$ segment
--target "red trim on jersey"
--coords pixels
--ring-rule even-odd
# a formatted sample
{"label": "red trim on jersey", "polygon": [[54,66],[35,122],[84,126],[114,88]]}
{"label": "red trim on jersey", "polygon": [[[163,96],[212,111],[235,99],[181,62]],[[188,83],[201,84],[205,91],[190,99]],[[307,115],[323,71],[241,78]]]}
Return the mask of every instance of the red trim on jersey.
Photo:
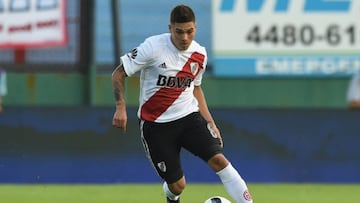
{"label": "red trim on jersey", "polygon": [[[153,122],[167,110],[174,102],[186,88],[176,88],[162,87],[142,105],[140,115],[141,119],[144,120]],[[176,77],[184,78],[188,77],[193,79],[197,76],[203,67],[204,60],[205,56],[195,51],[190,57],[183,67],[182,70],[177,73]],[[191,63],[195,63],[199,64],[198,70],[195,75],[192,72],[191,67]]]}

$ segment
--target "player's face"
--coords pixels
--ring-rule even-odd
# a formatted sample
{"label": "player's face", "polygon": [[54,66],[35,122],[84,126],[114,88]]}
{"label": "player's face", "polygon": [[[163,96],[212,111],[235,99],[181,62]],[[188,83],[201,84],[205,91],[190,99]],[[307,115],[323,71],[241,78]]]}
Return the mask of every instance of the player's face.
{"label": "player's face", "polygon": [[196,26],[195,22],[188,22],[184,23],[178,23],[170,24],[169,27],[169,31],[170,29],[172,43],[174,44],[177,49],[182,50],[187,50],[193,40],[195,36],[196,30]]}

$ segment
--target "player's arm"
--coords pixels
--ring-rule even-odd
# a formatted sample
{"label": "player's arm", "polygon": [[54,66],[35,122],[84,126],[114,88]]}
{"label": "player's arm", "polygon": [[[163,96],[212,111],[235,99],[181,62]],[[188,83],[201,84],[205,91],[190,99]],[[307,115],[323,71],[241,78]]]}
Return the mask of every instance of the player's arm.
{"label": "player's arm", "polygon": [[221,145],[223,145],[221,135],[209,110],[207,104],[204,93],[201,87],[202,86],[194,86],[194,90],[193,93],[198,102],[199,109],[200,113],[203,117],[209,124],[219,138],[221,142]]}
{"label": "player's arm", "polygon": [[126,107],[125,96],[125,79],[127,76],[122,63],[121,64],[117,66],[114,70],[112,74],[112,81],[113,91],[115,102],[116,110],[114,114],[112,124],[116,127],[121,128],[126,133],[127,117]]}

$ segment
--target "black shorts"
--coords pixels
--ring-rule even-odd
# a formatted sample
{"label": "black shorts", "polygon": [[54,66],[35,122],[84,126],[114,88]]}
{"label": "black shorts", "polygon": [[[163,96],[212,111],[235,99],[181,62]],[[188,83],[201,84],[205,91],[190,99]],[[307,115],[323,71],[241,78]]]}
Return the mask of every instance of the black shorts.
{"label": "black shorts", "polygon": [[222,153],[222,149],[220,145],[220,140],[212,132],[204,118],[197,111],[183,118],[173,121],[165,123],[158,123],[145,121],[141,121],[140,125],[142,141],[147,155],[160,177],[164,179],[166,182],[171,183],[175,182],[183,176],[183,172],[180,159],[180,152],[182,148],[186,149],[193,154],[199,157],[206,162],[212,157],[218,153]]}

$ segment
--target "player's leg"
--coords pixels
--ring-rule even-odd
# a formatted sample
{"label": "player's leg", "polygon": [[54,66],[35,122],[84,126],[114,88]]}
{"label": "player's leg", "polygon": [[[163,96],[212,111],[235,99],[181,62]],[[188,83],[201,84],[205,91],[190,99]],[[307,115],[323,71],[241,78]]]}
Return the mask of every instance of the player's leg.
{"label": "player's leg", "polygon": [[170,203],[179,203],[180,201],[180,195],[183,191],[185,189],[186,181],[184,175],[182,178],[177,181],[173,183],[169,184],[165,181],[163,185],[163,189],[165,194],[167,198],[167,202]]}
{"label": "player's leg", "polygon": [[234,167],[231,164],[222,153],[222,149],[220,145],[220,140],[211,134],[211,133],[207,126],[207,122],[198,114],[193,114],[186,122],[186,129],[187,131],[186,136],[182,136],[183,142],[183,146],[189,151],[194,154],[198,156],[203,160],[207,162],[210,167],[215,171],[221,180],[229,194],[236,202],[241,203],[251,203],[252,201],[245,182]]}
{"label": "player's leg", "polygon": [[225,157],[222,153],[214,155],[212,158],[209,159],[208,164],[216,173],[219,177],[230,196],[238,203],[251,203],[252,199],[245,182],[238,172],[232,165]]}
{"label": "player's leg", "polygon": [[180,150],[181,146],[178,142],[179,131],[174,131],[174,129],[179,129],[176,125],[176,121],[169,123],[155,123],[151,122],[141,121],[140,126],[141,132],[142,142],[148,158],[156,171],[161,178],[165,181],[163,185],[164,192],[167,198],[167,201],[171,203],[177,203],[181,201],[179,199],[181,194],[185,187],[186,183],[183,173],[182,168],[180,161]]}

